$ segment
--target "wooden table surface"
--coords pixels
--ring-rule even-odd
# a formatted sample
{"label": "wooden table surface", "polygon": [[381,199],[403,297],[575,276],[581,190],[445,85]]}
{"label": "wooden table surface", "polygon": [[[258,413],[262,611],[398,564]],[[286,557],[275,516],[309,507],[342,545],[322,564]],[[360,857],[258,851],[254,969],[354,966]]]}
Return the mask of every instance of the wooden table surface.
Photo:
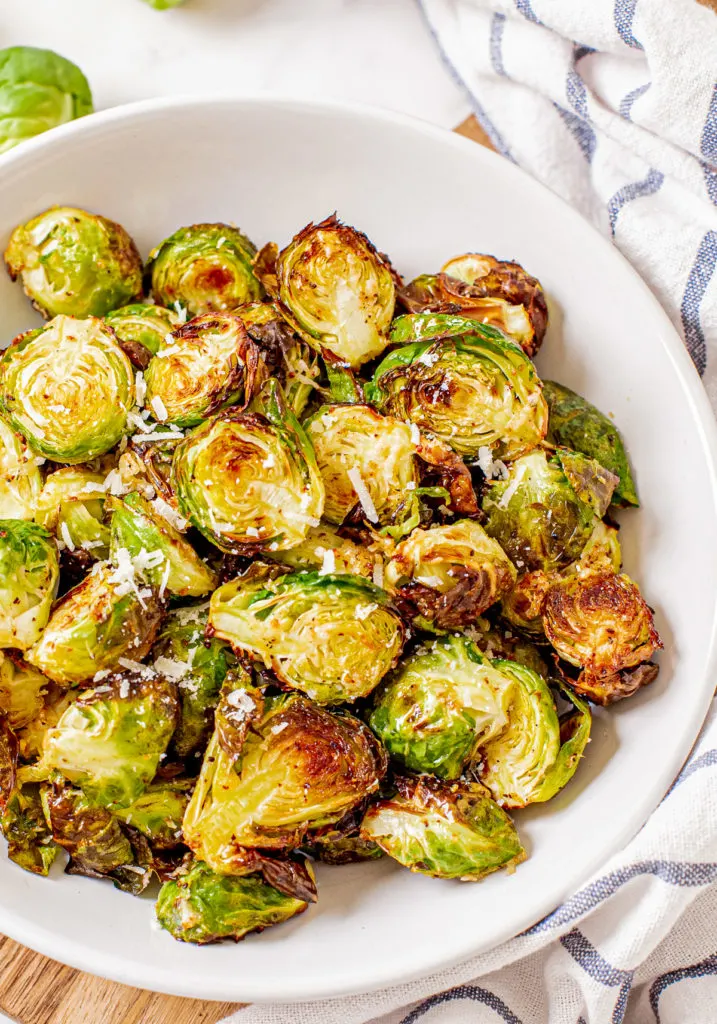
{"label": "wooden table surface", "polygon": [[[213,1024],[240,1008],[241,1004],[210,1002],[166,996],[133,988],[92,976],[68,967],[34,952],[0,935],[0,1010],[20,1024]],[[489,147],[491,142],[472,116],[456,128],[457,132]]]}

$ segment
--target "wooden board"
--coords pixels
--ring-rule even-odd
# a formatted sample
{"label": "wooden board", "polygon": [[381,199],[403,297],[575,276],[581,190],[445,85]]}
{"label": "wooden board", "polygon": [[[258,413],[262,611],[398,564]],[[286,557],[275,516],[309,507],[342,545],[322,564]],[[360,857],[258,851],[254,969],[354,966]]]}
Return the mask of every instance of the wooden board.
{"label": "wooden board", "polygon": [[[20,1024],[213,1024],[240,1008],[242,1004],[207,1002],[160,995],[104,980],[64,966],[24,947],[0,935],[0,1010]],[[457,132],[491,148],[490,141],[476,120],[471,116],[456,128]]]}

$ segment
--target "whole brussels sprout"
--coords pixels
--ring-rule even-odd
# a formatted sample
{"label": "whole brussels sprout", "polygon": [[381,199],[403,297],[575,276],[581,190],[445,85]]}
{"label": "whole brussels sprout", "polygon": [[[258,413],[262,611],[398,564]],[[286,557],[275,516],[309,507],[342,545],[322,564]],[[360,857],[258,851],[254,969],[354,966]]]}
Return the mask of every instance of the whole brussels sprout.
{"label": "whole brussels sprout", "polygon": [[0,153],[4,153],[21,142],[59,125],[93,112],[92,94],[86,78],[77,65],[51,50],[22,46],[16,46],[0,50],[0,106],[2,113],[0,124]]}
{"label": "whole brussels sprout", "polygon": [[150,650],[164,617],[164,605],[153,589],[135,581],[135,567],[126,551],[118,566],[103,562],[96,564],[91,573],[56,604],[41,636],[27,654],[27,660],[52,680],[60,684],[86,684],[99,672],[115,671],[120,668],[122,659],[140,661]]}
{"label": "whole brussels sprout", "polygon": [[241,319],[234,315],[208,313],[197,317],[171,333],[166,342],[147,367],[145,378],[147,387],[146,406],[152,410],[156,419],[183,427],[195,426],[220,409],[230,405],[244,409],[257,389],[263,368],[257,347],[248,335]]}
{"label": "whole brussels sprout", "polygon": [[173,849],[182,843],[182,821],[194,784],[192,779],[174,779],[167,781],[154,782],[128,806],[114,809],[114,814],[116,818],[135,829],[150,840],[153,850]]}
{"label": "whole brussels sprout", "polygon": [[405,633],[400,618],[391,607],[387,593],[364,578],[358,576],[301,572],[283,576],[256,563],[246,575],[221,586],[211,597],[208,634],[228,641],[236,652],[250,655],[270,668],[285,686],[301,690],[318,703],[351,702],[370,693],[399,658]]}
{"label": "whole brussels sprout", "polygon": [[42,480],[37,461],[28,448],[21,435],[15,432],[7,421],[0,415],[0,519],[33,519],[36,501],[42,487]]}
{"label": "whole brussels sprout", "polygon": [[120,348],[112,331],[98,319],[77,320],[67,316],[58,316],[44,328],[21,335],[4,352],[0,361],[0,401],[13,428],[23,435],[32,451],[57,462],[76,464],[90,460],[109,451],[128,432],[127,417],[135,402],[134,372],[127,357]]}
{"label": "whole brussels sprout", "polygon": [[495,328],[461,317],[430,313],[404,316],[395,321],[391,334],[393,344],[403,346],[394,350],[380,363],[366,392],[368,399],[382,411],[412,422],[420,429],[435,435],[464,457],[477,459],[481,448],[487,447],[497,459],[514,459],[528,451],[542,440],[547,430],[548,410],[541,393],[541,383],[531,362],[518,346]]}
{"label": "whole brussels sprout", "polygon": [[357,575],[372,579],[377,560],[381,562],[381,555],[365,545],[357,543],[348,537],[343,536],[330,526],[311,527],[305,539],[293,548],[275,552],[267,551],[264,556],[293,569],[321,569],[328,563],[333,573]]}
{"label": "whole brussels sprout", "polygon": [[508,708],[512,689],[511,680],[482,655],[474,643],[465,636],[449,636],[423,645],[405,659],[380,690],[368,722],[392,757],[411,770],[450,779],[458,778],[480,748],[508,726]]}
{"label": "whole brussels sprout", "polygon": [[50,681],[14,651],[0,651],[0,712],[5,716],[10,727],[16,731],[29,724],[41,711],[44,705],[44,697]]}
{"label": "whole brussels sprout", "polygon": [[312,444],[326,493],[323,517],[331,523],[341,525],[358,506],[361,517],[375,524],[386,525],[416,519],[416,491],[419,481],[415,456],[416,445],[408,425],[392,417],[380,416],[369,405],[324,405],[303,425]]}
{"label": "whole brussels sprout", "polygon": [[79,318],[102,317],[115,308],[142,298],[142,262],[134,242],[122,226],[110,220],[77,208],[55,206],[45,211],[13,231],[4,258],[9,275],[13,281],[21,277],[24,290],[37,310],[48,319],[61,315]]}
{"label": "whole brussels sprout", "polygon": [[585,399],[565,386],[552,381],[544,381],[544,393],[549,409],[548,440],[552,443],[571,448],[595,460],[619,478],[612,500],[618,506],[638,506],[639,502],[634,483],[626,450],[621,435],[611,420]]}
{"label": "whole brussels sprout", "polygon": [[517,577],[516,570],[498,543],[487,535],[481,526],[473,520],[463,519],[447,525],[415,530],[399,544],[386,568],[385,580],[388,588],[396,592],[418,626],[441,629],[457,629],[474,624],[479,616],[513,587]]}
{"label": "whole brussels sprout", "polygon": [[48,621],[59,582],[59,568],[56,545],[47,531],[28,520],[0,520],[0,648],[17,648],[25,652],[35,643]]}
{"label": "whole brussels sprout", "polygon": [[475,782],[445,783],[427,776],[399,776],[394,779],[398,793],[392,798],[379,801],[368,809],[362,824],[361,835],[379,845],[388,855],[413,871],[439,878],[478,881],[490,873],[503,867],[512,868],[526,857],[511,819],[489,796],[483,786]]}
{"label": "whole brussels sprout", "polygon": [[93,561],[107,558],[109,551],[109,530],[103,521],[105,504],[104,474],[94,472],[84,466],[62,468],[48,475],[36,503],[35,520],[54,535],[71,554],[80,557],[81,563],[87,566]]}
{"label": "whole brussels sprout", "polygon": [[246,413],[231,409],[223,411],[191,433],[174,451],[171,478],[182,515],[219,548],[228,553],[245,554],[267,549],[276,551],[293,547],[306,537],[310,526],[318,526],[324,506],[324,488],[311,445],[292,413],[285,407],[275,381],[270,381],[263,400],[264,413]]}
{"label": "whole brussels sprout", "polygon": [[128,674],[111,676],[94,689],[86,691],[65,710],[56,726],[47,731],[40,766],[45,773],[58,772],[73,785],[78,786],[92,803],[110,809],[128,807],[144,793],[157,771],[161,756],[166,750],[178,720],[179,708],[175,685],[161,676],[144,672],[133,672]]}
{"label": "whole brussels sprout", "polygon": [[164,884],[158,896],[156,910],[158,922],[178,940],[200,944],[216,942],[229,937],[237,941],[252,931],[261,931],[272,925],[280,923],[306,910],[308,903],[280,892],[255,875],[232,877],[213,871],[204,863],[196,861],[188,872]]}
{"label": "whole brussels sprout", "polygon": [[150,552],[152,564],[143,569],[142,576],[155,588],[174,596],[204,596],[217,586],[217,576],[202,560],[188,541],[154,507],[149,501],[136,492],[131,492],[123,497],[108,497],[107,506],[112,514],[110,525],[110,557],[116,561],[119,551],[127,551],[132,559],[138,559]]}
{"label": "whole brussels sprout", "polygon": [[231,312],[241,305],[262,298],[263,288],[252,270],[252,261],[256,253],[255,245],[238,229],[228,224],[218,223],[196,225],[180,228],[151,251],[145,269],[145,282],[155,301],[176,311],[185,310],[192,317],[209,312]]}
{"label": "whole brussels sprout", "polygon": [[184,838],[197,857],[221,873],[244,873],[245,848],[288,849],[299,847],[309,830],[336,822],[378,789],[387,765],[385,753],[367,726],[351,715],[340,711],[329,712],[296,692],[268,698],[241,688],[227,695],[228,702],[235,708],[237,718],[245,715],[244,735],[235,727],[231,747],[215,733],[206,751],[201,773],[183,821]]}
{"label": "whole brussels sprout", "polygon": [[105,322],[112,328],[121,346],[134,365],[141,370],[146,369],[152,356],[156,355],[164,345],[168,335],[181,324],[181,318],[174,310],[148,303],[134,303],[114,310],[105,316]]}
{"label": "whole brussels sprout", "polygon": [[395,306],[395,289],[393,271],[386,257],[381,255],[365,235],[339,221],[334,215],[315,225],[310,222],[280,253],[273,243],[260,252],[255,263],[256,271],[270,293],[277,298],[286,317],[307,342],[320,351],[327,351],[349,366],[356,368],[380,355],[388,344],[388,333]]}

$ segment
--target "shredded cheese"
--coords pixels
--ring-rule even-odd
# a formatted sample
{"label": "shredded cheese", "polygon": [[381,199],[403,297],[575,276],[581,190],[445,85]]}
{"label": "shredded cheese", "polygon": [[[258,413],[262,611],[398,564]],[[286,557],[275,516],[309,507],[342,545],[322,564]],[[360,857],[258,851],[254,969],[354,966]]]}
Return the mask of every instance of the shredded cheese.
{"label": "shredded cheese", "polygon": [[160,396],[156,395],[152,398],[150,405],[158,421],[166,421],[168,418],[168,413],[165,405]]}
{"label": "shredded cheese", "polygon": [[135,386],[136,404],[138,408],[143,408],[145,401],[147,388],[143,373],[142,371],[136,371],[135,376]]}
{"label": "shredded cheese", "polygon": [[373,523],[378,523],[378,518],[375,506],[369,492],[358,468],[354,466],[347,474],[364,512],[369,521]]}
{"label": "shredded cheese", "polygon": [[319,575],[326,575],[334,573],[336,569],[335,551],[332,549],[328,549],[323,552],[323,559],[321,567],[319,570]]}
{"label": "shredded cheese", "polygon": [[60,524],[60,529],[61,537],[66,548],[71,552],[75,552],[75,546],[66,523],[63,520]]}

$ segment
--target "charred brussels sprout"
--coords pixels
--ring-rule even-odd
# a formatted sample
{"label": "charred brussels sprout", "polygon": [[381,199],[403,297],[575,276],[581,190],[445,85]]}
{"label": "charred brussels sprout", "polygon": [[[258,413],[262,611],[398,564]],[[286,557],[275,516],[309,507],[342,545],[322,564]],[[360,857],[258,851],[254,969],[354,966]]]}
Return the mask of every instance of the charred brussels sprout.
{"label": "charred brussels sprout", "polygon": [[6,266],[12,280],[21,277],[24,290],[37,309],[48,319],[62,314],[73,317],[101,317],[118,307],[142,297],[142,263],[134,242],[121,225],[83,210],[69,207],[52,207],[14,230],[5,254]]}
{"label": "charred brussels sprout", "polygon": [[109,531],[103,521],[105,504],[104,475],[82,467],[66,467],[49,474],[37,501],[35,515],[36,521],[54,535],[63,544],[70,555],[74,555],[80,564],[88,564],[92,561],[107,558],[109,550]]}
{"label": "charred brussels sprout", "polygon": [[619,538],[619,527],[600,521],[595,527],[578,560],[569,566],[565,573],[575,573],[583,575],[599,571],[611,570],[619,574],[622,564],[622,556]]}
{"label": "charred brussels sprout", "polygon": [[182,821],[195,780],[175,779],[170,781],[161,781],[150,784],[144,792],[127,807],[115,808],[114,813],[119,820],[137,830],[149,840],[154,849],[173,849],[182,842]]}
{"label": "charred brussels sprout", "polygon": [[241,231],[231,225],[219,223],[215,224],[200,224],[178,229],[151,252],[145,270],[146,288],[151,291],[156,302],[179,311],[184,309],[192,316],[212,312],[231,312],[241,305],[262,298],[263,290],[252,269],[252,261],[256,253],[254,245]]}
{"label": "charred brussels sprout", "polygon": [[599,519],[591,505],[576,494],[558,458],[548,457],[544,451],[536,451],[522,457],[512,465],[507,479],[489,484],[483,500],[483,508],[486,514],[485,531],[498,541],[520,572],[535,570],[548,571],[561,568],[580,557]]}
{"label": "charred brussels sprout", "polygon": [[119,668],[123,657],[138,662],[148,653],[160,627],[164,614],[164,606],[153,589],[135,582],[134,567],[128,555],[118,567],[108,563],[97,563],[92,572],[57,603],[42,634],[27,655],[27,659],[51,679],[60,684],[79,684],[88,682],[99,672],[113,671]]}
{"label": "charred brussels sprout", "polygon": [[311,445],[292,413],[285,408],[276,389],[270,387],[263,407],[267,414],[226,410],[195,430],[175,448],[172,466],[172,483],[182,514],[222,551],[238,554],[291,548],[305,539],[310,526],[318,526],[324,506],[324,490]]}
{"label": "charred brussels sprout", "polygon": [[501,612],[504,619],[511,625],[516,627],[522,634],[526,634],[536,639],[543,634],[542,612],[548,591],[559,574],[555,572],[546,573],[541,570],[535,570],[522,575],[515,586],[501,601]]}
{"label": "charred brussels sprout", "polygon": [[545,802],[557,794],[567,783],[575,773],[589,741],[592,721],[592,717],[588,704],[568,688],[561,686],[561,693],[571,706],[559,719],[560,733],[560,746],[556,760],[544,777],[540,786],[533,792],[531,802]]}
{"label": "charred brussels sprout", "polygon": [[408,425],[392,417],[383,417],[367,405],[331,405],[323,407],[306,422],[305,429],[313,447],[326,492],[324,516],[331,523],[341,525],[358,506],[361,517],[375,524],[400,524],[416,516],[416,489],[419,483],[415,457],[416,445]]}
{"label": "charred brussels sprout", "polygon": [[135,366],[143,370],[149,364],[151,357],[157,354],[166,342],[166,336],[181,324],[180,317],[174,310],[153,304],[143,303],[135,303],[114,310],[103,319],[112,328],[121,346]]}
{"label": "charred brussels sprout", "polygon": [[217,584],[216,574],[205,564],[188,541],[155,508],[151,503],[136,492],[131,492],[122,498],[110,497],[106,503],[112,514],[110,526],[112,559],[117,560],[119,551],[125,551],[135,560],[149,553],[151,563],[143,569],[143,576],[151,585],[169,594],[179,596],[202,596],[213,590]]}
{"label": "charred brussels sprout", "polygon": [[517,345],[496,329],[461,317],[436,314],[416,314],[399,318],[393,325],[391,340],[402,347],[391,352],[376,369],[372,383],[367,389],[367,398],[382,411],[412,422],[421,429],[435,435],[464,457],[477,459],[481,448],[488,447],[494,456],[503,459],[514,459],[531,449],[543,439],[547,428],[547,407],[541,393],[541,384],[531,362]]}
{"label": "charred brussels sprout", "polygon": [[448,525],[415,530],[397,546],[394,556],[386,567],[386,582],[389,588],[396,591],[419,626],[432,625],[439,629],[457,629],[474,624],[478,616],[512,588],[516,580],[516,571],[499,544],[487,535],[479,524],[471,520],[460,520]]}
{"label": "charred brussels sprout", "polygon": [[0,401],[13,428],[23,435],[33,452],[58,462],[74,464],[90,460],[109,451],[127,432],[127,416],[135,401],[134,373],[130,362],[119,346],[113,332],[98,319],[77,320],[67,316],[58,316],[44,328],[17,337],[0,359]]}
{"label": "charred brussels sprout", "polygon": [[23,869],[46,877],[58,851],[46,821],[42,801],[42,788],[35,784],[29,783],[13,790],[0,814],[0,829],[8,845],[8,857]]}
{"label": "charred brussels sprout", "polygon": [[162,886],[157,902],[157,919],[162,926],[180,941],[202,944],[228,939],[239,940],[250,932],[261,931],[305,911],[308,906],[306,902],[284,894],[266,883],[259,876],[231,877],[217,873],[201,862],[195,862],[188,872]]}
{"label": "charred brussels sprout", "polygon": [[369,720],[372,728],[392,757],[413,771],[432,774],[447,779],[458,778],[480,747],[507,727],[511,682],[482,655],[472,641],[462,636],[450,636],[418,648],[392,675],[380,691]]}
{"label": "charred brussels sprout", "polygon": [[228,641],[237,652],[247,653],[271,668],[284,685],[301,690],[320,703],[338,703],[355,700],[370,693],[398,659],[402,648],[404,631],[399,616],[390,606],[387,594],[365,578],[347,575],[298,573],[271,579],[274,574],[256,565],[246,575],[222,586],[212,595],[209,614],[210,634]]}
{"label": "charred brussels sprout", "polygon": [[0,712],[5,715],[11,728],[16,731],[31,723],[40,713],[44,705],[44,698],[49,682],[41,673],[22,659],[16,651],[0,651]]}
{"label": "charred brussels sprout", "polygon": [[57,592],[59,580],[59,569],[56,546],[49,533],[36,524],[23,520],[0,520],[0,648],[16,648],[25,651],[36,642],[49,619],[52,604]]}
{"label": "charred brussels sprout", "polygon": [[327,565],[331,571],[340,574],[351,574],[372,578],[377,560],[381,557],[367,547],[341,535],[335,530],[327,526],[311,527],[305,540],[291,549],[274,552],[269,551],[264,554],[272,560],[294,569],[320,569]]}
{"label": "charred brussels sprout", "polygon": [[185,841],[212,869],[225,873],[244,873],[245,848],[288,849],[300,846],[309,830],[335,823],[377,789],[386,769],[386,755],[367,726],[346,712],[329,712],[296,693],[264,698],[243,688],[227,695],[238,716],[244,715],[245,729],[234,729],[232,746],[223,746],[217,732],[208,745],[199,779],[185,815],[183,827]]}
{"label": "charred brussels sprout", "polygon": [[581,396],[564,386],[547,380],[544,384],[544,394],[550,411],[548,433],[548,439],[553,443],[566,446],[594,459],[619,478],[612,501],[618,506],[635,506],[639,504],[626,450],[621,435],[611,420]]}
{"label": "charred brussels sprout", "polygon": [[388,855],[413,871],[439,878],[477,881],[501,867],[511,868],[525,859],[525,854],[511,819],[489,796],[483,786],[474,782],[445,783],[427,776],[411,777],[396,777],[397,794],[391,799],[381,800],[371,807],[364,818],[361,831],[362,836],[377,843]]}
{"label": "charred brussels sprout", "polygon": [[0,415],[0,519],[33,519],[36,501],[42,487],[42,480],[37,461],[28,448],[22,436],[15,432],[7,421]]}
{"label": "charred brussels sprout", "polygon": [[134,673],[109,677],[102,685],[84,693],[65,710],[56,726],[49,730],[45,738],[40,767],[47,772],[58,771],[72,784],[80,787],[88,800],[104,808],[127,808],[143,794],[157,772],[161,756],[166,750],[177,722],[179,709],[175,685],[160,676]]}
{"label": "charred brussels sprout", "polygon": [[156,419],[183,427],[195,426],[224,406],[235,405],[242,410],[252,397],[259,382],[260,359],[258,349],[248,335],[241,319],[237,316],[208,313],[200,316],[174,331],[150,363],[145,375],[147,387],[146,406],[152,410]]}
{"label": "charred brussels sprout", "polygon": [[257,262],[257,272],[270,292],[280,301],[283,311],[299,333],[315,348],[331,353],[343,363],[356,368],[380,355],[388,343],[388,333],[395,306],[395,287],[392,269],[386,258],[380,255],[366,236],[332,216],[317,224],[309,224],[278,254],[275,246],[268,246],[260,253]]}

